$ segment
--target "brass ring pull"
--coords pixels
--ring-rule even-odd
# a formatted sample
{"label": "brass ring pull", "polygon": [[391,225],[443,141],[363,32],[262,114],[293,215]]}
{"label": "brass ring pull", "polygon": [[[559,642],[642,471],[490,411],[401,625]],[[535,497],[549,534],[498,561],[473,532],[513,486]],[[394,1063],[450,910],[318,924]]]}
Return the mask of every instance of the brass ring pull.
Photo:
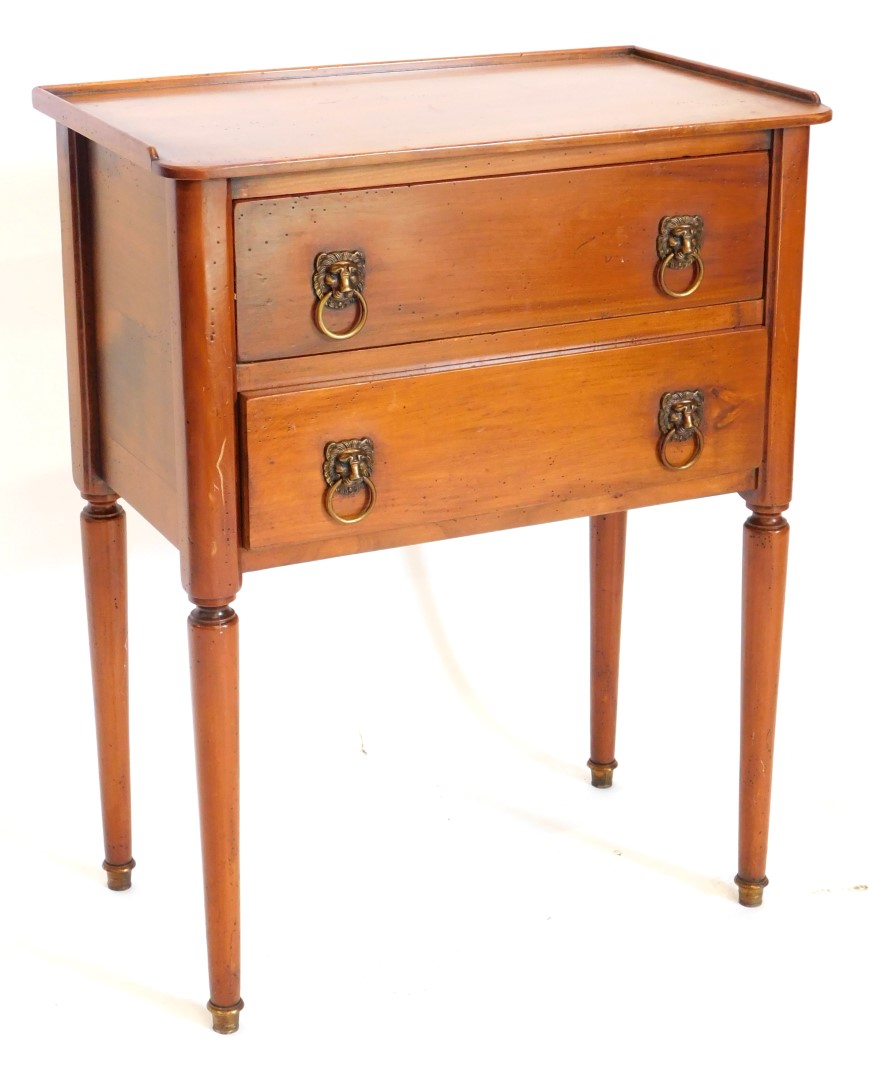
{"label": "brass ring pull", "polygon": [[658,263],[657,276],[658,285],[663,292],[672,298],[684,298],[692,295],[699,287],[704,277],[704,266],[702,258],[698,252],[693,252],[692,264],[695,268],[694,277],[689,287],[685,290],[680,292],[672,290],[665,282],[664,276],[670,265],[679,253],[673,250],[663,260]]}
{"label": "brass ring pull", "polygon": [[[675,299],[687,298],[697,291],[704,277],[704,265],[700,252],[704,238],[704,219],[698,215],[665,216],[660,223],[656,244],[658,260],[656,278],[658,286],[665,295]],[[675,291],[666,284],[665,277],[668,270],[683,270],[693,266],[693,279],[685,291]]]}
{"label": "brass ring pull", "polygon": [[330,339],[337,340],[345,340],[353,337],[361,331],[366,323],[368,312],[367,303],[362,293],[357,289],[352,289],[352,295],[356,300],[359,309],[357,317],[350,329],[345,332],[336,332],[329,329],[324,322],[324,310],[327,304],[332,297],[332,293],[328,292],[323,295],[317,304],[315,311],[315,323],[319,331]]}
{"label": "brass ring pull", "polygon": [[333,508],[333,498],[339,487],[344,483],[343,479],[336,480],[329,488],[326,499],[326,508],[329,514],[336,522],[344,524],[354,524],[363,520],[371,511],[374,507],[376,502],[376,487],[368,475],[361,478],[368,490],[368,501],[362,510],[355,516],[347,517],[341,515]]}
{"label": "brass ring pull", "polygon": [[[705,399],[702,389],[691,389],[665,393],[661,399],[658,417],[658,426],[661,436],[658,445],[658,454],[661,464],[670,471],[683,471],[693,466],[702,453],[704,441],[701,425],[703,421]],[[693,438],[694,442],[693,450],[689,458],[681,464],[676,464],[670,459],[668,449],[672,442],[685,442]]]}
{"label": "brass ring pull", "polygon": [[681,464],[675,464],[670,461],[667,455],[667,447],[676,438],[678,429],[674,427],[667,432],[659,441],[658,451],[660,460],[664,467],[672,471],[683,471],[694,465],[703,450],[704,438],[701,430],[697,427],[691,427],[691,433],[694,439],[694,450],[688,460]]}
{"label": "brass ring pull", "polygon": [[[324,453],[323,474],[327,488],[325,499],[325,508],[331,518],[341,524],[355,524],[362,521],[375,507],[377,492],[371,476],[374,469],[374,445],[372,439],[367,437],[348,439],[328,443]],[[360,492],[367,488],[367,501],[362,510],[353,516],[344,516],[335,510],[333,503],[335,495],[350,496]]]}

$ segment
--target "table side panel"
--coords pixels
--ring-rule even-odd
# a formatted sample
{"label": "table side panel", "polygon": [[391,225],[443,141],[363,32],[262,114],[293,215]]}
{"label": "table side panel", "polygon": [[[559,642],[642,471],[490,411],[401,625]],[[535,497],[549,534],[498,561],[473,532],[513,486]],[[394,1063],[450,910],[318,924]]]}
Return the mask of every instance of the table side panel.
{"label": "table side panel", "polygon": [[173,266],[176,251],[168,220],[173,183],[140,168],[102,147],[90,146],[90,187],[92,200],[94,333],[101,428],[101,455],[106,481],[173,542],[177,542],[177,457],[175,433],[174,365],[177,361],[172,325],[177,322],[178,303]]}
{"label": "table side panel", "polygon": [[103,468],[100,460],[99,405],[96,381],[93,329],[91,200],[89,190],[88,141],[58,123],[56,131],[63,268],[64,301],[72,467],[73,479],[83,496],[102,500],[115,494],[102,476]]}

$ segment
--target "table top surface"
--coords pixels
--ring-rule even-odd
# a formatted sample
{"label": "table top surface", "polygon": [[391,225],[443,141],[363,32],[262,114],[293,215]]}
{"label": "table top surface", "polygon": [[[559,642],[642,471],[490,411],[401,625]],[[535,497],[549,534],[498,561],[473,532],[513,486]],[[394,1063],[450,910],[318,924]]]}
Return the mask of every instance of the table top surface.
{"label": "table top surface", "polygon": [[34,106],[71,129],[156,172],[179,179],[204,179],[280,172],[282,163],[309,161],[322,165],[373,162],[386,157],[408,159],[448,155],[471,147],[501,150],[738,132],[820,123],[832,115],[814,93],[632,47],[322,68],[294,69],[35,88]]}

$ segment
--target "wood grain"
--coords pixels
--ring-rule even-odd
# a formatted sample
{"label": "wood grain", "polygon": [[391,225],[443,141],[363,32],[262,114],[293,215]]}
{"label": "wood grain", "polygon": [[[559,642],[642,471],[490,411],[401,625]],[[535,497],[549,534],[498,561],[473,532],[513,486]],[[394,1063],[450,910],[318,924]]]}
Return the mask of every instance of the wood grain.
{"label": "wood grain", "polygon": [[615,759],[615,753],[621,625],[627,519],[626,512],[589,518],[590,581],[590,759],[598,765],[611,765]]}
{"label": "wood grain", "polygon": [[280,544],[260,549],[241,549],[241,564],[245,572],[383,549],[438,541],[453,538],[597,515],[696,498],[743,491],[756,475],[756,469],[707,477],[691,478],[688,474],[675,486],[669,478],[623,493],[600,492],[593,495],[535,506],[517,506],[504,510],[377,531],[355,532],[348,527],[342,535],[326,540]]}
{"label": "wood grain", "polygon": [[100,425],[93,324],[93,272],[91,206],[89,167],[90,144],[80,136],[58,124],[57,142],[62,244],[68,387],[73,479],[83,496],[112,497],[115,493],[103,477],[100,456]]}
{"label": "wood grain", "polygon": [[[238,352],[244,361],[365,348],[421,340],[751,300],[761,297],[769,175],[768,155],[757,153],[437,184],[422,184],[239,203],[235,211]],[[360,249],[366,254],[365,296],[370,309],[363,332],[348,341],[331,342],[314,326],[311,278],[317,253]],[[703,216],[705,278],[694,296],[676,301],[664,295],[655,282],[656,241],[662,217],[676,214]],[[348,311],[329,313],[327,323],[333,330],[346,330],[355,318],[355,304]],[[687,289],[691,270],[669,273],[671,289]]]}
{"label": "wood grain", "polygon": [[188,619],[188,631],[198,785],[211,1003],[220,1006],[235,1006],[240,999],[239,751],[238,626],[238,618],[231,608],[205,609],[196,607]]}
{"label": "wood grain", "polygon": [[761,326],[764,321],[764,301],[758,300],[628,316],[512,331],[499,332],[389,346],[241,364],[237,368],[237,384],[240,392],[313,387],[421,372],[431,373],[458,368],[519,361],[541,356],[571,353],[584,348],[635,343],[665,338],[675,339],[737,327]]}
{"label": "wood grain", "polygon": [[550,143],[538,149],[522,148],[514,152],[469,148],[460,156],[454,153],[438,157],[433,153],[425,158],[407,161],[403,158],[381,160],[374,164],[356,164],[353,159],[334,163],[326,168],[316,161],[273,175],[251,175],[231,180],[233,198],[239,200],[403,184],[468,179],[479,177],[562,170],[575,168],[769,150],[771,138],[769,130],[701,136],[691,135],[645,140],[641,143],[619,142],[596,144],[566,142],[560,147]]}
{"label": "wood grain", "polygon": [[[703,388],[707,403],[707,447],[693,469],[665,477],[672,487],[703,478],[713,490],[715,476],[756,468],[760,461],[766,368],[766,332],[757,329],[693,338],[677,350],[667,343],[611,350],[283,394],[241,395],[247,546],[254,548],[367,534],[538,505],[551,505],[606,496],[615,510],[625,493],[662,482],[664,472],[657,455],[659,401],[666,391]],[[352,529],[333,523],[323,507],[323,450],[328,441],[369,436],[375,443],[378,502],[375,512]],[[354,512],[354,500],[348,497],[343,515]]]}
{"label": "wood grain", "polygon": [[176,454],[173,349],[172,322],[177,319],[178,301],[169,267],[175,256],[174,243],[167,225],[167,201],[172,198],[171,183],[133,165],[102,147],[93,146],[88,156],[93,238],[92,325],[95,342],[95,376],[99,397],[101,460],[105,480],[116,490],[123,491],[125,500],[161,529],[175,543],[177,538]]}
{"label": "wood grain", "polygon": [[739,846],[738,877],[745,882],[760,884],[765,883],[780,658],[784,608],[789,530],[787,522],[779,515],[752,514],[744,526],[743,566],[742,671],[739,812]]}
{"label": "wood grain", "polygon": [[758,478],[758,490],[745,495],[750,508],[769,513],[777,513],[787,508],[791,499],[793,466],[804,228],[808,155],[808,129],[778,132],[773,149],[773,195],[770,208],[770,232],[767,287],[769,299],[767,317],[771,329],[768,398],[764,459]]}
{"label": "wood grain", "polygon": [[227,186],[222,180],[205,183],[179,183],[175,186],[180,300],[181,361],[176,390],[178,441],[183,450],[181,470],[180,529],[183,584],[193,602],[213,607],[231,602],[241,584],[238,550],[237,458],[231,218]]}
{"label": "wood grain", "polygon": [[466,155],[468,148],[490,147],[493,153],[543,149],[543,143],[564,148],[581,143],[640,142],[654,136],[715,135],[824,122],[831,113],[809,92],[628,47],[615,49],[426,61],[336,69],[305,69],[35,89],[34,105],[55,119],[147,167],[178,179],[204,179],[285,172],[312,162],[374,164],[399,154],[405,161]]}
{"label": "wood grain", "polygon": [[127,626],[126,522],[124,510],[115,502],[88,505],[81,513],[81,532],[91,660],[105,854],[106,863],[121,867],[132,859]]}

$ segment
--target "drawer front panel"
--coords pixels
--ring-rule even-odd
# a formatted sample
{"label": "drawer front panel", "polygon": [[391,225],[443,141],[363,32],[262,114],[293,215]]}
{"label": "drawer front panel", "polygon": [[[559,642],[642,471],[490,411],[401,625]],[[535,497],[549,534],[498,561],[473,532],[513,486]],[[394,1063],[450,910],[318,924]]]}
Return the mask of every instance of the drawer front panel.
{"label": "drawer front panel", "polygon": [[[768,154],[756,152],[682,160],[240,202],[235,208],[238,350],[241,361],[286,357],[539,326],[756,299],[762,296],[769,169]],[[362,332],[347,341],[332,341],[315,327],[312,277],[317,254],[338,251],[363,251],[366,263],[364,289],[370,315]],[[681,300],[666,296],[656,281],[656,240],[661,219],[675,215],[702,216],[704,279],[694,294]],[[349,310],[325,312],[328,329],[345,332],[356,316],[355,304]],[[664,279],[673,291],[684,291],[692,279],[692,269],[670,270]]]}
{"label": "drawer front panel", "polygon": [[[455,536],[455,520],[527,507],[555,507],[568,502],[583,514],[583,499],[599,507],[601,496],[611,497],[613,510],[627,494],[666,488],[668,498],[711,494],[730,489],[719,478],[753,470],[761,464],[767,353],[766,332],[758,329],[652,344],[293,392],[241,395],[241,419],[247,547],[254,549],[331,540],[446,522]],[[340,525],[327,514],[324,451],[329,442],[364,438],[373,441],[376,506],[359,524]],[[664,393],[700,389],[704,395],[703,448],[696,462],[686,471],[667,471],[659,460],[659,407]],[[334,496],[335,509],[348,518],[362,511],[370,494],[365,489],[357,495]],[[681,463],[695,446],[694,439],[671,447],[674,462]]]}

